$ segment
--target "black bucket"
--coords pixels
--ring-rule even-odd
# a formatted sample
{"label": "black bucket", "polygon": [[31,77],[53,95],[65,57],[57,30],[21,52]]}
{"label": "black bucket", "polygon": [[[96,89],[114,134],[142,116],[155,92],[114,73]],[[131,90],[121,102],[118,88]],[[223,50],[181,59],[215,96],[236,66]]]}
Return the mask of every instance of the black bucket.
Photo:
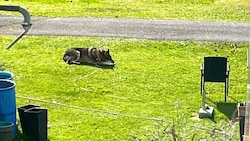
{"label": "black bucket", "polygon": [[26,118],[27,114],[28,113],[25,113],[26,110],[36,107],[41,107],[38,105],[33,105],[29,104],[31,105],[26,105],[22,107],[19,107],[18,110],[19,117],[21,125],[22,131],[25,135],[26,134],[28,133],[26,132],[29,125],[29,121],[27,117]]}
{"label": "black bucket", "polygon": [[47,131],[47,124],[48,120],[47,113],[48,115],[47,110],[46,108],[43,108],[37,105],[28,105],[18,108],[19,116],[23,133],[37,141],[46,141],[47,139],[48,134]]}

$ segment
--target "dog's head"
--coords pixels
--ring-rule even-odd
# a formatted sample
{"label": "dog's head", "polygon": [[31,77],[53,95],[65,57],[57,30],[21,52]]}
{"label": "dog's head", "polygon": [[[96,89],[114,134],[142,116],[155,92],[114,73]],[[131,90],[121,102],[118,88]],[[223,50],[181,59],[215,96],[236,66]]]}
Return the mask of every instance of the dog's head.
{"label": "dog's head", "polygon": [[75,60],[75,62],[79,60],[80,56],[80,52],[74,49],[68,49],[67,51],[66,49],[65,55],[64,53],[63,59],[65,62],[69,64],[70,63],[74,62]]}
{"label": "dog's head", "polygon": [[100,52],[100,55],[101,61],[114,63],[114,61],[111,56],[110,53],[109,49],[106,51],[104,51]]}

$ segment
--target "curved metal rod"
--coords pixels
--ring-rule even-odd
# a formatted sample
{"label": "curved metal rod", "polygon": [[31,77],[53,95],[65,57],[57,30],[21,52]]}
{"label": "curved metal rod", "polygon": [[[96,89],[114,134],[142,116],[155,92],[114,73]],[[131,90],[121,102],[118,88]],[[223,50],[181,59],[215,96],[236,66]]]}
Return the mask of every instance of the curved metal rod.
{"label": "curved metal rod", "polygon": [[0,10],[9,11],[19,12],[23,15],[24,19],[23,23],[22,24],[23,27],[25,31],[20,34],[13,42],[8,45],[7,49],[9,49],[20,39],[28,32],[32,24],[30,22],[30,15],[28,11],[23,7],[19,6],[12,6],[0,5]]}
{"label": "curved metal rod", "polygon": [[26,34],[26,31],[23,32],[14,40],[8,45],[6,49],[10,49],[14,44]]}

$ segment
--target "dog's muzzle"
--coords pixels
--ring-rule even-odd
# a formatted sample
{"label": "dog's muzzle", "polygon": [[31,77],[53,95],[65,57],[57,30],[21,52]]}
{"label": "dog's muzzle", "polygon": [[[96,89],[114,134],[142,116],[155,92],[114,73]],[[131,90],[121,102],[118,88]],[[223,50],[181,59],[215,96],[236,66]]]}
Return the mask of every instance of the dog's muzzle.
{"label": "dog's muzzle", "polygon": [[71,58],[67,55],[63,55],[65,56],[63,58],[64,62],[68,63],[70,59]]}
{"label": "dog's muzzle", "polygon": [[115,64],[113,60],[108,60],[100,63],[103,65],[105,65],[114,66]]}

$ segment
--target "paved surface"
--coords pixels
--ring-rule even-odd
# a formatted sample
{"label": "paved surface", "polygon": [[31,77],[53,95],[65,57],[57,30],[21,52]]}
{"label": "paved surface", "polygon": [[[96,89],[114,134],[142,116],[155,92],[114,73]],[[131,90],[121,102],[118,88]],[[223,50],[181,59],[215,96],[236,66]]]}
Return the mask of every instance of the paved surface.
{"label": "paved surface", "polygon": [[[129,38],[149,39],[156,40],[187,40],[206,41],[241,42],[250,42],[250,23],[219,22],[208,22],[194,21],[172,20],[155,20],[133,19],[105,18],[78,18],[74,17],[70,18],[55,18],[35,17],[31,17],[32,26],[30,30],[27,35],[45,35],[68,36],[85,36],[106,37]],[[16,35],[20,34],[24,30],[21,26],[22,20],[23,22],[23,17],[7,16],[0,15],[0,34],[5,35]]]}

